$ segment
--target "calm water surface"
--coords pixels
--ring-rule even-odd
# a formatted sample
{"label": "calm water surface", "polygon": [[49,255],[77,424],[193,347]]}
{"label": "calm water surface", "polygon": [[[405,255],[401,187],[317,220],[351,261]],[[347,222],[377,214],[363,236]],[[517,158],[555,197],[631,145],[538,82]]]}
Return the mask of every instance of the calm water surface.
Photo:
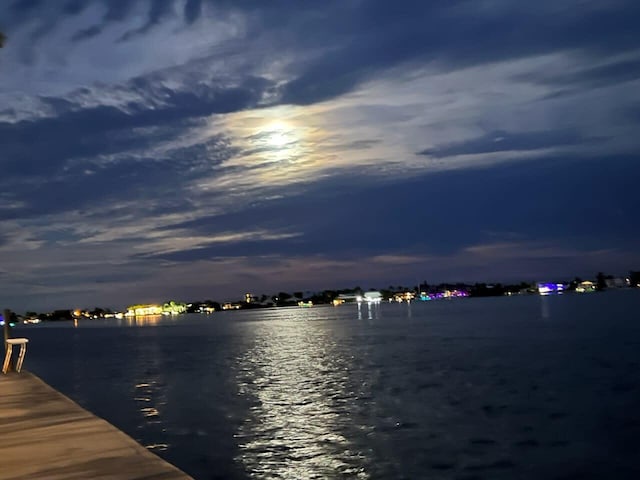
{"label": "calm water surface", "polygon": [[104,418],[197,479],[285,478],[434,479],[640,479],[640,291],[615,291],[602,294],[455,300],[358,308],[354,305],[229,312],[154,319],[132,323],[123,320],[49,324],[19,328],[15,333],[31,338],[26,367],[91,411]]}

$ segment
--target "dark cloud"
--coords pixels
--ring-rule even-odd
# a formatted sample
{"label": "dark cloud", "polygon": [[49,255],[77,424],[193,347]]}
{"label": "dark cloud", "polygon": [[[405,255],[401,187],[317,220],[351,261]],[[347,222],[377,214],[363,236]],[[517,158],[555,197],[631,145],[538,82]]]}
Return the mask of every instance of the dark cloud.
{"label": "dark cloud", "polygon": [[623,120],[630,123],[634,125],[640,123],[640,102],[634,102],[634,104],[628,106],[624,111],[623,116]]}
{"label": "dark cloud", "polygon": [[60,115],[14,123],[0,122],[0,142],[3,146],[5,154],[0,162],[6,177],[37,176],[48,175],[56,171],[70,159],[110,153],[143,147],[157,138],[140,137],[134,132],[135,128],[172,126],[171,130],[162,131],[165,141],[181,133],[184,122],[218,113],[229,113],[253,106],[259,102],[268,83],[264,79],[250,78],[237,87],[221,88],[213,86],[197,86],[185,91],[174,90],[163,86],[152,87],[145,79],[138,79],[132,82],[133,88],[143,90],[155,88],[161,97],[162,105],[157,108],[151,108],[146,104],[128,104],[125,109],[105,105],[71,111],[69,100],[45,98],[46,104],[58,110]]}
{"label": "dark cloud", "polygon": [[74,41],[84,40],[89,39],[98,35],[102,32],[103,26],[99,25],[95,25],[84,29],[83,29],[75,33],[71,38]]}
{"label": "dark cloud", "polygon": [[[108,212],[110,202],[118,203],[121,198],[137,199],[146,210],[128,212],[142,217],[191,209],[187,182],[201,176],[209,176],[237,151],[224,136],[213,134],[201,143],[187,147],[172,147],[159,157],[151,158],[142,153],[158,144],[178,138],[205,117],[217,113],[228,113],[257,105],[268,83],[260,79],[247,78],[239,87],[196,86],[183,91],[171,89],[140,78],[131,82],[130,91],[138,90],[161,101],[155,108],[146,103],[130,103],[120,108],[105,105],[83,108],[67,98],[42,97],[40,101],[57,115],[14,123],[0,122],[0,142],[3,146],[3,155],[0,161],[3,177],[0,181],[6,195],[5,201],[20,206],[0,210],[0,219],[25,219],[71,211],[82,211],[100,206]],[[107,162],[95,161],[109,155],[117,156]]]}
{"label": "dark cloud", "polygon": [[70,0],[63,6],[63,13],[70,15],[76,15],[82,12],[87,5],[87,2],[83,0]]}
{"label": "dark cloud", "polygon": [[[70,211],[77,211],[84,215],[84,210],[99,207],[101,220],[109,218],[110,204],[117,204],[126,198],[130,205],[128,213],[118,207],[118,215],[136,215],[142,218],[192,209],[188,182],[211,173],[234,154],[235,150],[223,136],[211,137],[206,143],[170,150],[161,158],[129,158],[125,156],[116,161],[94,166],[86,162],[65,170],[65,174],[40,183],[26,191],[15,191],[13,199],[21,202],[22,207],[0,212],[0,219],[19,219],[36,218],[43,215],[60,214]],[[135,134],[120,143],[118,148],[126,150],[127,142],[137,146],[154,143],[158,139],[167,137],[166,132],[156,132],[151,136],[141,139]]]}
{"label": "dark cloud", "polygon": [[101,23],[81,30],[72,36],[72,40],[75,41],[85,40],[99,35],[109,24],[113,23],[122,22],[127,16],[136,3],[135,1],[125,0],[102,0],[107,10],[102,19]]}
{"label": "dark cloud", "polygon": [[[336,97],[352,90],[358,85],[382,71],[411,62],[436,62],[441,68],[450,69],[561,51],[582,51],[587,58],[606,58],[609,54],[640,49],[640,38],[635,34],[640,15],[640,4],[631,0],[622,0],[605,5],[594,0],[562,6],[551,0],[539,1],[534,8],[525,5],[515,6],[509,2],[480,2],[467,0],[423,2],[419,0],[391,3],[384,0],[361,2],[326,2],[301,5],[293,0],[266,2],[249,1],[244,2],[188,0],[182,13],[186,24],[193,24],[202,13],[205,5],[219,17],[234,12],[246,18],[249,31],[247,37],[237,39],[247,49],[271,45],[272,53],[283,49],[300,52],[297,62],[290,66],[294,78],[281,88],[283,102],[304,105]],[[171,0],[140,2],[125,0],[103,0],[106,12],[99,24],[91,25],[72,34],[75,41],[94,37],[110,24],[127,22],[135,6],[146,6],[148,10],[141,26],[128,30],[121,39],[127,40],[147,32],[166,18],[177,15],[175,2]],[[621,64],[617,66],[597,67],[576,79],[571,74],[555,76],[555,80],[568,85],[591,77],[593,81],[614,75],[633,76],[637,66]],[[33,8],[33,0],[14,4],[15,8],[25,12]],[[81,11],[60,3],[64,13]],[[50,22],[56,22],[60,14],[52,12]]]}
{"label": "dark cloud", "polygon": [[148,16],[146,22],[141,27],[128,31],[121,37],[120,41],[127,41],[134,37],[145,33],[158,24],[163,18],[171,13],[175,2],[172,0],[156,0],[150,2]]}
{"label": "dark cloud", "polygon": [[264,202],[241,211],[236,211],[163,227],[164,231],[188,229],[196,236],[216,235],[229,231],[263,230],[279,233],[298,233],[302,235],[284,239],[263,241],[253,239],[158,255],[165,260],[186,262],[227,256],[280,255],[307,255],[324,254],[338,258],[380,255],[390,251],[443,255],[455,253],[467,247],[496,240],[492,232],[510,232],[507,236],[540,241],[565,238],[578,249],[598,249],[610,244],[623,244],[640,234],[640,227],[634,220],[640,202],[634,192],[634,179],[640,175],[640,167],[633,157],[606,158],[606,169],[600,159],[558,158],[532,160],[515,165],[447,172],[365,188],[355,183],[338,184],[330,180],[302,193]]}
{"label": "dark cloud", "polygon": [[11,6],[11,8],[14,12],[27,13],[33,10],[41,4],[41,0],[15,0]]}
{"label": "dark cloud", "polygon": [[199,17],[201,13],[202,9],[202,0],[187,0],[184,7],[184,13],[185,19],[188,24],[194,23]]}
{"label": "dark cloud", "polygon": [[71,101],[65,98],[45,96],[38,97],[42,103],[52,109],[53,113],[57,116],[68,113],[73,110],[75,106],[74,102]]}
{"label": "dark cloud", "polygon": [[594,67],[580,68],[576,71],[568,72],[567,71],[555,72],[542,71],[516,77],[520,80],[545,85],[561,87],[569,85],[581,89],[588,88],[609,87],[615,84],[640,80],[640,59],[626,59],[628,60],[611,61],[603,65],[599,65]]}
{"label": "dark cloud", "polygon": [[124,20],[136,2],[133,2],[129,0],[103,0],[107,9],[104,19],[108,22],[115,22]]}
{"label": "dark cloud", "polygon": [[614,5],[609,9],[588,10],[574,16],[546,13],[551,3],[543,1],[538,11],[528,10],[497,9],[490,15],[479,14],[477,2],[405,2],[401,8],[386,2],[364,2],[361,10],[352,12],[351,22],[354,27],[350,36],[338,35],[330,50],[313,61],[303,64],[298,76],[283,88],[283,101],[298,104],[308,104],[328,99],[347,92],[363,81],[379,72],[407,62],[438,62],[441,68],[457,68],[491,62],[572,49],[580,49],[593,55],[605,58],[607,54],[640,48],[640,39],[634,33],[640,14],[640,5],[635,2]]}
{"label": "dark cloud", "polygon": [[518,133],[510,133],[502,131],[495,131],[481,137],[422,151],[420,154],[440,158],[458,155],[480,154],[513,151],[531,151],[549,148],[594,143],[601,141],[601,139],[588,139],[573,131],[554,131],[545,131]]}

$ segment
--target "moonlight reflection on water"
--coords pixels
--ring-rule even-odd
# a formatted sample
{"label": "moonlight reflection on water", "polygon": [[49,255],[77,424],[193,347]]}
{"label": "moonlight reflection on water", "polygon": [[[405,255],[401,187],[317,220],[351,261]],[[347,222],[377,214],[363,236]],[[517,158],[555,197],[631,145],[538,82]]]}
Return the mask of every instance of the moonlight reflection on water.
{"label": "moonlight reflection on water", "polygon": [[367,395],[368,385],[354,385],[349,376],[351,361],[337,345],[326,330],[313,323],[304,321],[294,325],[278,322],[262,326],[255,346],[244,355],[239,362],[238,379],[241,394],[253,398],[253,404],[249,416],[237,434],[241,452],[239,459],[258,478],[327,478],[338,473],[369,478],[362,465],[366,464],[365,453],[359,450],[350,433],[355,427],[366,431],[366,425],[352,425],[348,406],[357,398]]}

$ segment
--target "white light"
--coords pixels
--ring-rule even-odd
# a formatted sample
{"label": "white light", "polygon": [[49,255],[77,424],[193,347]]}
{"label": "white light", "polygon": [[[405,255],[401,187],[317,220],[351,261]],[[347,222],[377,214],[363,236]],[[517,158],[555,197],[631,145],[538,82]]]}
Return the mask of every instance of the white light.
{"label": "white light", "polygon": [[274,122],[266,127],[263,131],[265,142],[272,147],[281,148],[294,141],[292,134],[292,128],[282,122]]}

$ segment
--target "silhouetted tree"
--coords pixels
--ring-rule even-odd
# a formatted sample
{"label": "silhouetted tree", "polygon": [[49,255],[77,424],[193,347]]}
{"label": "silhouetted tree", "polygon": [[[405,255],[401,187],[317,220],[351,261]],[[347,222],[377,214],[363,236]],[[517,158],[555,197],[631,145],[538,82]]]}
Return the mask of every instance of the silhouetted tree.
{"label": "silhouetted tree", "polygon": [[4,47],[4,44],[6,40],[6,35],[1,32],[0,33],[0,48]]}
{"label": "silhouetted tree", "polygon": [[210,300],[206,300],[204,303],[207,307],[211,307],[212,308],[216,311],[220,311],[221,310],[221,306],[219,302],[214,301]]}
{"label": "silhouetted tree", "polygon": [[100,318],[104,317],[106,313],[111,313],[109,309],[105,309],[97,307],[95,307],[94,310],[90,311],[89,313],[92,317],[96,317]]}
{"label": "silhouetted tree", "polygon": [[193,301],[195,302],[190,302],[187,306],[186,314],[187,313],[197,313],[201,310],[200,309],[201,302],[197,301]]}
{"label": "silhouetted tree", "polygon": [[596,279],[596,288],[598,291],[602,291],[606,289],[606,277],[603,272],[598,272]]}
{"label": "silhouetted tree", "polygon": [[292,297],[292,295],[286,292],[279,292],[276,296],[272,297],[272,299],[277,306],[284,306],[288,304],[292,304],[293,303],[289,301]]}
{"label": "silhouetted tree", "polygon": [[471,287],[469,292],[470,296],[478,297],[499,296],[504,295],[506,289],[500,283],[494,284],[477,283]]}
{"label": "silhouetted tree", "polygon": [[324,290],[322,293],[323,303],[330,303],[338,296],[338,292],[333,290]]}
{"label": "silhouetted tree", "polygon": [[73,320],[73,316],[71,310],[55,310],[55,311],[48,315],[47,316],[49,321],[50,320]]}

